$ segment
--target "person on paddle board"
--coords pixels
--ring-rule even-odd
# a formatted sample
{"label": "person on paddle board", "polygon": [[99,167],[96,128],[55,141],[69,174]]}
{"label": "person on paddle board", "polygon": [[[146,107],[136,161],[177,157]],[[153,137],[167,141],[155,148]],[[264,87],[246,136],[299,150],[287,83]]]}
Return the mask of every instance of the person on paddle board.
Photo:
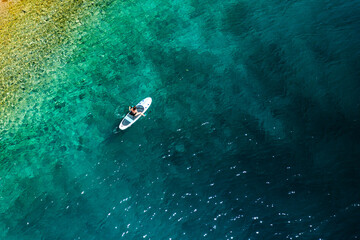
{"label": "person on paddle board", "polygon": [[137,110],[136,106],[132,107],[129,106],[130,115],[135,116],[135,117],[139,115],[146,116],[142,113],[137,111]]}

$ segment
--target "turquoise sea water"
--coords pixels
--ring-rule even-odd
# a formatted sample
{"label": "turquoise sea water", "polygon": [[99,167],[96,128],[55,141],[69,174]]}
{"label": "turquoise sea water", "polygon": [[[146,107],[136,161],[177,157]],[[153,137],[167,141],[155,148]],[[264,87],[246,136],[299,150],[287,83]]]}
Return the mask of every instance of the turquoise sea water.
{"label": "turquoise sea water", "polygon": [[[360,3],[356,1],[238,1],[197,0],[187,1],[108,1],[100,7],[94,7],[90,18],[81,19],[74,28],[73,35],[40,64],[42,71],[41,77],[19,93],[19,102],[1,122],[0,143],[0,239],[334,239],[356,239],[360,237],[360,172],[360,81]],[[128,108],[148,96],[153,97],[153,103],[146,116],[126,131],[119,131],[118,125]]]}

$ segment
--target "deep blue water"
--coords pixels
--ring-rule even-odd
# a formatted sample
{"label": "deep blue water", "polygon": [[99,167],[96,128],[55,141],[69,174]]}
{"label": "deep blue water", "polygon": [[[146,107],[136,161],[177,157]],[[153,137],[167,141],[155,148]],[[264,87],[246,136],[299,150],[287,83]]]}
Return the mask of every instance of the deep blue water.
{"label": "deep blue water", "polygon": [[[40,81],[25,94],[1,130],[1,195],[0,238],[5,239],[265,239],[355,239],[360,238],[360,147],[360,1],[216,1],[141,1],[108,1],[109,5],[98,8],[75,29],[71,41],[60,46],[49,60],[39,63],[45,70]],[[148,114],[126,131],[119,131],[118,126],[128,107],[149,96],[154,99]]]}

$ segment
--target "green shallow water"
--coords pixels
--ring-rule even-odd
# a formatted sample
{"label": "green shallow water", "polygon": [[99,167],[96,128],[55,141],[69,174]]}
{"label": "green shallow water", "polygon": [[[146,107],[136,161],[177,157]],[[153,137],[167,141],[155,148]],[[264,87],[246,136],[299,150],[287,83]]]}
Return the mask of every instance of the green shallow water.
{"label": "green shallow water", "polygon": [[[2,106],[0,136],[0,238],[5,239],[201,239],[355,239],[359,237],[358,223],[360,198],[357,188],[360,180],[358,159],[359,155],[359,68],[359,4],[355,1],[344,3],[337,1],[319,3],[314,1],[261,2],[239,1],[114,1],[73,3],[66,6],[54,2],[45,12],[54,23],[39,29],[45,42],[32,49],[22,45],[18,46],[25,56],[32,56],[32,65],[21,65],[24,58],[12,62],[2,73],[2,94],[9,95]],[[149,96],[154,101],[147,115],[126,131],[119,131],[118,126],[128,107]],[[54,31],[62,16],[66,19],[62,31]],[[57,6],[75,10],[56,13]],[[16,80],[13,88],[8,86],[10,74]]]}

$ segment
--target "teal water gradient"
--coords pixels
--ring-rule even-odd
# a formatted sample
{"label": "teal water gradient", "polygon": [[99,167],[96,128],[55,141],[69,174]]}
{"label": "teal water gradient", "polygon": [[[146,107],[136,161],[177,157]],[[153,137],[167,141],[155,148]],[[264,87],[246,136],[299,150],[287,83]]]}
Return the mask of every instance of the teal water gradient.
{"label": "teal water gradient", "polygon": [[[43,65],[43,76],[21,99],[11,115],[2,122],[0,145],[1,156],[0,239],[259,239],[357,239],[360,234],[358,221],[360,214],[359,169],[360,115],[359,102],[360,4],[356,1],[211,1],[109,1],[107,7],[95,8],[90,18],[82,19],[74,30],[72,38],[59,47]],[[153,97],[153,104],[146,116],[126,131],[120,131],[117,127],[129,106],[148,96]]]}

